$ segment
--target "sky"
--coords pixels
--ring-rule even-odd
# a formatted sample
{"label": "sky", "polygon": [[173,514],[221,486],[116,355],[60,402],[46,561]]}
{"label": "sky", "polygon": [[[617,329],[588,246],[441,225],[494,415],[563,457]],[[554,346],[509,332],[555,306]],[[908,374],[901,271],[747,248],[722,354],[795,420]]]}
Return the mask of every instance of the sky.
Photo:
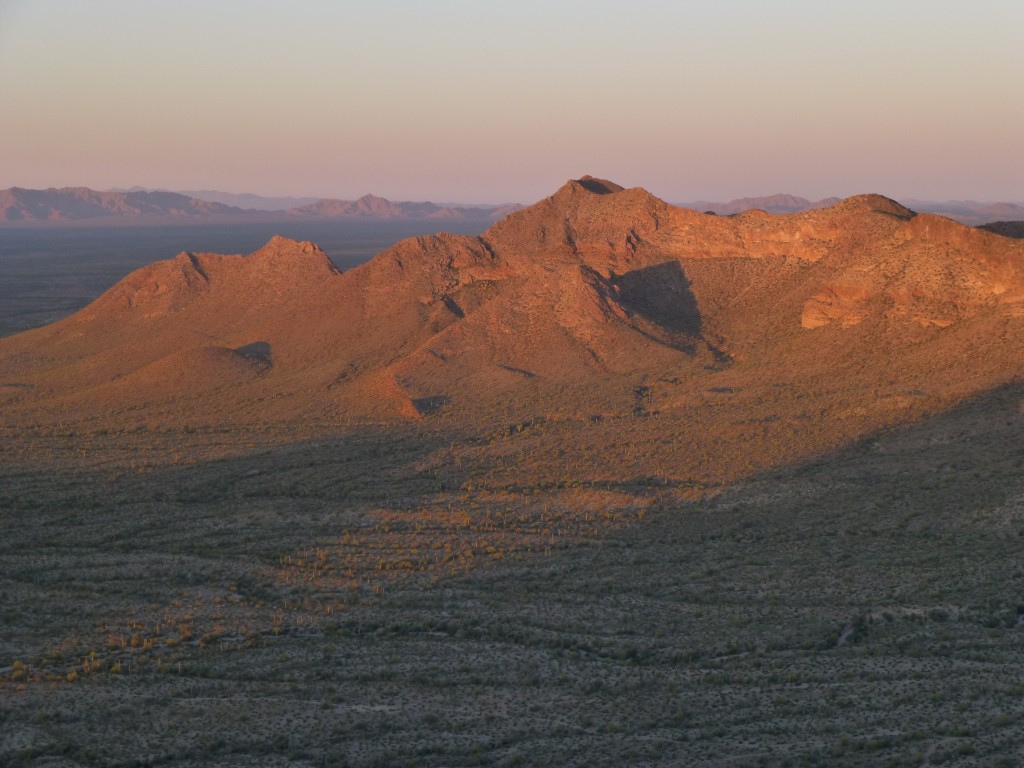
{"label": "sky", "polygon": [[1024,201],[1024,3],[1020,0],[701,0],[501,0],[0,0],[0,186],[197,189],[351,199],[370,192],[392,199],[449,202],[532,202],[554,192],[566,180],[588,174],[647,189],[669,202],[728,199],[785,192],[815,199],[876,191],[898,199]]}

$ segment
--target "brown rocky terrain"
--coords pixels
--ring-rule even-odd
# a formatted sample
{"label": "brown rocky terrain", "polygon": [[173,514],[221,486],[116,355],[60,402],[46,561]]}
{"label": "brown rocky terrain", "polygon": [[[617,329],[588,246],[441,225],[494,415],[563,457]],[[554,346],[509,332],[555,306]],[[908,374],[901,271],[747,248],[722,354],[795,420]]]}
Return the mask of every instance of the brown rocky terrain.
{"label": "brown rocky terrain", "polygon": [[[828,208],[781,216],[753,210],[727,219],[671,206],[647,193],[587,177],[567,184],[552,196],[501,221],[480,237],[442,235],[405,240],[364,265],[341,274],[315,245],[276,238],[248,257],[190,253],[139,270],[71,318],[0,342],[0,390],[8,426],[73,421],[101,428],[134,424],[142,417],[173,427],[297,422],[340,425],[374,420],[431,418],[476,424],[551,419],[591,425],[600,446],[607,419],[630,421],[626,432],[659,433],[660,427],[630,423],[637,414],[658,414],[658,424],[699,424],[726,435],[737,431],[735,413],[745,409],[759,418],[759,445],[744,469],[724,470],[727,476],[792,458],[792,432],[801,420],[808,450],[821,449],[881,425],[915,417],[1016,377],[1023,355],[1013,341],[1024,316],[1023,243],[927,214],[917,214],[877,194],[850,198]],[[673,466],[670,475],[692,479],[693,457]]]}

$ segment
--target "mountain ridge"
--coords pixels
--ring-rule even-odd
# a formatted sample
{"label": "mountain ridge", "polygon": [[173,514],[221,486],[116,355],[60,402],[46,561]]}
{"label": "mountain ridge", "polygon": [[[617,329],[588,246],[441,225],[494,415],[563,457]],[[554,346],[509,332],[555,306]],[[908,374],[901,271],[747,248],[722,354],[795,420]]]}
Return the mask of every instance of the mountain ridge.
{"label": "mountain ridge", "polygon": [[[1012,379],[1024,361],[1013,340],[1024,319],[1024,243],[907,208],[878,194],[850,197],[834,206],[781,216],[755,211],[725,218],[671,206],[645,191],[586,177],[568,182],[549,197],[502,220],[478,237],[439,234],[402,241],[359,267],[340,273],[313,244],[276,238],[248,257],[185,253],[132,274],[85,309],[53,325],[0,340],[0,390],[8,423],[39,423],[73,413],[88,423],[130,423],[143,414],[171,425],[291,421],[328,423],[434,418],[484,423],[499,413],[514,421],[620,419],[658,413],[661,427],[630,426],[653,434],[676,419],[717,420],[711,402],[725,398],[732,408],[763,414],[781,425],[757,432],[761,441],[792,424],[815,402],[829,415],[806,427],[806,449],[819,449]],[[753,464],[771,467],[781,459],[777,448],[762,448]],[[194,372],[178,389],[166,383],[183,368]],[[713,428],[727,433],[750,428],[715,422]]]}

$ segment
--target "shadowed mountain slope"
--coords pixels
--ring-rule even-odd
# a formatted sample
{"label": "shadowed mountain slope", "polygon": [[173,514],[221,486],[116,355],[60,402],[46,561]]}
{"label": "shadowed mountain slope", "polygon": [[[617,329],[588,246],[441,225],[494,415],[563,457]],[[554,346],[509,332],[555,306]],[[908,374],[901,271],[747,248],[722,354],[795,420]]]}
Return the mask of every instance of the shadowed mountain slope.
{"label": "shadowed mountain slope", "polygon": [[1024,221],[997,221],[987,224],[979,225],[978,228],[987,231],[1007,237],[1019,239],[1024,238]]}
{"label": "shadowed mountain slope", "polygon": [[[748,454],[724,474],[773,465],[797,451],[823,450],[880,426],[913,418],[1018,376],[1024,354],[1016,340],[1024,323],[1024,244],[932,215],[919,215],[878,194],[853,197],[829,207],[780,217],[753,210],[727,219],[671,206],[645,192],[588,177],[567,183],[549,198],[503,219],[480,237],[442,235],[405,240],[357,268],[341,274],[315,245],[277,238],[247,257],[186,253],[135,272],[86,308],[61,322],[0,341],[0,401],[7,426],[77,421],[95,426],[152,420],[172,426],[199,424],[330,423],[430,416],[464,424],[535,423],[537,418],[589,426],[598,455],[621,439],[610,474],[643,472],[643,451],[629,460],[630,440],[667,441],[700,426],[685,448],[664,449],[680,476],[692,477],[694,447],[717,435],[732,456],[746,440]],[[728,460],[721,447],[705,447],[701,467]]]}

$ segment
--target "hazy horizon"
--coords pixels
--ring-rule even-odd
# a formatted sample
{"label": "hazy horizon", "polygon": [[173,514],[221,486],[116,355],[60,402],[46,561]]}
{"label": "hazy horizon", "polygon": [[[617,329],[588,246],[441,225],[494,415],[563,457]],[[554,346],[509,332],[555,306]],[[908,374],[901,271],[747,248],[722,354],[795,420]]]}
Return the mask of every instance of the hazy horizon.
{"label": "hazy horizon", "polygon": [[[205,189],[201,190],[172,189],[164,187],[142,187],[137,185],[99,189],[85,185],[64,185],[41,188],[29,188],[12,185],[5,189],[18,188],[46,191],[50,189],[61,189],[88,188],[98,192],[130,193],[135,192],[168,192],[190,196],[197,199],[224,203],[246,209],[245,200],[235,201],[226,198],[251,198],[263,201],[290,201],[288,205],[277,208],[263,207],[252,209],[267,213],[280,212],[293,205],[306,205],[320,200],[331,199],[299,194],[284,196],[261,194],[246,191]],[[525,203],[516,200],[492,201],[435,199],[428,198],[421,200],[399,200],[395,198],[386,198],[393,202],[409,202],[414,203],[429,202],[437,205],[470,206],[484,208],[496,208],[506,205],[531,205],[537,201],[531,200]],[[741,195],[727,199],[712,200],[706,197],[687,200],[664,200],[669,204],[685,206],[689,205],[717,203],[722,205],[740,200],[753,200],[794,194],[783,190],[772,193],[753,195]],[[907,197],[896,200],[902,203],[961,204],[1007,204],[1024,205],[1024,201],[1007,199],[995,200],[983,200],[963,198],[952,198],[941,200]],[[832,199],[844,199],[838,196],[827,195],[817,199],[805,198],[811,204]],[[352,201],[368,195],[373,196],[373,192],[350,196],[347,200]]]}
{"label": "hazy horizon", "polygon": [[1018,44],[1024,5],[1006,0],[984,0],[969,7],[954,2],[867,2],[840,7],[790,0],[768,6],[746,0],[707,5],[643,0],[626,9],[610,2],[521,3],[499,7],[453,0],[426,5],[393,0],[364,7],[313,1],[292,8],[273,3],[186,2],[154,5],[111,0],[88,3],[0,0],[0,99],[10,106],[0,127],[0,143],[13,148],[0,172],[0,187],[156,188],[353,199],[369,192],[389,199],[476,203],[533,202],[586,172],[645,189],[668,201],[722,200],[787,193],[813,200],[875,191],[897,199],[1024,201],[1024,104],[1012,95],[1024,66],[1024,48]]}

